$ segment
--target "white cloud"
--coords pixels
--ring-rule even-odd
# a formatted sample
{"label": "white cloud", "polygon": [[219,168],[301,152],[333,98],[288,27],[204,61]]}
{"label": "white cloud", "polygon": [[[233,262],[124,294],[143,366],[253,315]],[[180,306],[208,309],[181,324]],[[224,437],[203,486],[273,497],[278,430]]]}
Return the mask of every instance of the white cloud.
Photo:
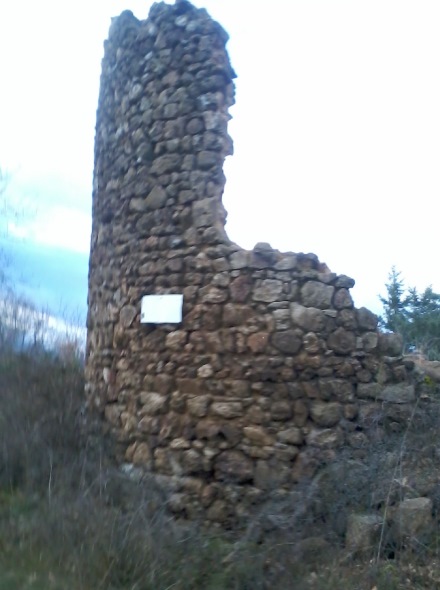
{"label": "white cloud", "polygon": [[13,236],[37,243],[57,247],[82,253],[88,253],[90,245],[91,219],[89,215],[82,211],[61,206],[57,206],[47,210],[42,214],[29,221],[22,223],[10,222],[8,228],[9,233]]}

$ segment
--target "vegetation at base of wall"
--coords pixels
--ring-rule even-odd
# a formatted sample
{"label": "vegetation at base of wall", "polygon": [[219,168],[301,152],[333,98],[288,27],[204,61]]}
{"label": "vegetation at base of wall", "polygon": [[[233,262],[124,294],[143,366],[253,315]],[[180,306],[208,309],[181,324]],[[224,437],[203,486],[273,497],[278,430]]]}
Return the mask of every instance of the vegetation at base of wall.
{"label": "vegetation at base of wall", "polygon": [[[414,413],[404,430],[397,428],[396,417],[376,416],[377,425],[388,429],[388,439],[354,453],[346,448],[339,459],[321,467],[320,475],[282,498],[274,498],[261,507],[244,531],[207,530],[203,523],[178,521],[169,514],[167,493],[145,478],[140,486],[111,464],[111,443],[101,436],[99,426],[85,421],[82,358],[70,348],[48,351],[38,345],[19,350],[3,341],[0,353],[0,589],[139,590],[283,590],[287,588],[325,590],[399,590],[407,587],[415,590],[439,588],[440,538],[435,530],[421,543],[398,546],[386,535],[363,556],[352,555],[344,546],[344,530],[349,512],[392,509],[405,489],[413,484],[414,466],[426,465],[429,474],[438,454],[436,427],[440,413],[435,402],[437,391]],[[439,484],[431,490],[436,524],[440,498]]]}
{"label": "vegetation at base of wall", "polygon": [[419,351],[431,360],[440,360],[440,294],[434,292],[431,286],[426,287],[421,293],[414,287],[410,288],[406,287],[399,271],[393,266],[389,274],[388,281],[386,285],[386,295],[379,297],[384,309],[380,322],[383,328],[400,334],[403,339],[404,347],[406,352]]}

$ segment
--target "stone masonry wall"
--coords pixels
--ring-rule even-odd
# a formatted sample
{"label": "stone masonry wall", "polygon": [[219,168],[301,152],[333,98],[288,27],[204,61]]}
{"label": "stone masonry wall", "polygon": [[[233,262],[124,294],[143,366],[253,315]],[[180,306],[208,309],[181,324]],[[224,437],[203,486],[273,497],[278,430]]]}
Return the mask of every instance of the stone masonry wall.
{"label": "stone masonry wall", "polygon": [[[210,521],[224,523],[245,517],[273,491],[289,490],[298,480],[311,475],[321,463],[333,460],[338,448],[349,445],[360,454],[369,443],[368,419],[377,403],[403,406],[414,401],[414,388],[407,380],[407,370],[399,355],[402,349],[396,336],[377,333],[377,318],[365,308],[355,310],[349,290],[355,282],[346,276],[334,274],[312,254],[281,253],[263,243],[246,252],[228,239],[224,230],[226,214],[221,201],[225,180],[222,169],[224,158],[232,153],[232,143],[227,133],[228,109],[234,102],[233,73],[225,48],[227,33],[204,11],[183,0],[174,4],[154,3],[147,21],[138,21],[128,10],[114,20],[105,46],[96,131],[93,213],[89,285],[88,343],[86,372],[88,403],[102,412],[118,443],[121,461],[149,470],[172,487],[171,509],[191,517],[201,514]],[[181,324],[140,324],[140,303],[145,294],[178,294],[185,296]]]}

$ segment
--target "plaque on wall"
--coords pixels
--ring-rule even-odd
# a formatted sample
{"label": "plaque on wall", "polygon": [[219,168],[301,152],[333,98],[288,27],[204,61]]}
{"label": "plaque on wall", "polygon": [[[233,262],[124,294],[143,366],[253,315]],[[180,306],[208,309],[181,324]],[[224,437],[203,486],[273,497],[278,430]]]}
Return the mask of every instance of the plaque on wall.
{"label": "plaque on wall", "polygon": [[182,316],[183,294],[164,294],[162,295],[149,295],[142,297],[141,306],[141,323],[149,323],[153,324],[168,323],[180,323],[182,320]]}

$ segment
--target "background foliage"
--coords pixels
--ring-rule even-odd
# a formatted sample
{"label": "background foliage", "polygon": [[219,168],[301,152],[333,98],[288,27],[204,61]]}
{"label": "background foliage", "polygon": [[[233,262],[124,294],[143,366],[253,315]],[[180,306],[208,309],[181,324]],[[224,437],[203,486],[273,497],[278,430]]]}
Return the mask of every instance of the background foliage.
{"label": "background foliage", "polygon": [[440,294],[434,292],[431,286],[426,287],[424,291],[420,292],[414,287],[407,288],[398,270],[393,265],[386,284],[386,295],[379,297],[384,309],[383,315],[380,319],[380,327],[400,334],[403,339],[405,352],[411,352],[418,351],[431,360],[440,360]]}

